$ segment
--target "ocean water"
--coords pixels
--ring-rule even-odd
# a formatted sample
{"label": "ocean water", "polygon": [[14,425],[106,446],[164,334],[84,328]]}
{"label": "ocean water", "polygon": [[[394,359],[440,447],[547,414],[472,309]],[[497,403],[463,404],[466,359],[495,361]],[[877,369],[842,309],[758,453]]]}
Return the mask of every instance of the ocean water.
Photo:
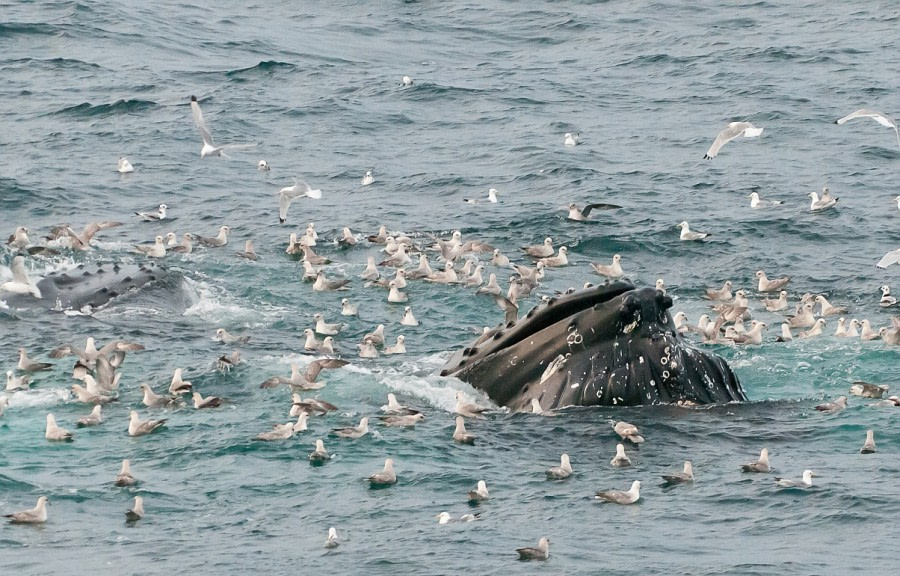
{"label": "ocean water", "polygon": [[[897,176],[900,152],[894,131],[863,118],[838,127],[833,121],[863,106],[900,116],[900,13],[893,2],[684,3],[680,2],[327,2],[284,7],[261,2],[125,2],[0,2],[0,234],[25,224],[37,241],[55,224],[115,220],[125,224],[98,234],[95,250],[27,261],[34,275],[84,262],[140,262],[132,247],[168,231],[212,234],[224,223],[233,230],[227,246],[163,260],[183,286],[128,294],[90,317],[0,312],[0,369],[14,370],[19,345],[38,360],[66,342],[135,340],[147,348],[126,358],[118,402],[106,406],[101,427],[75,430],[75,420],[91,409],[68,398],[70,360],[36,376],[33,390],[13,394],[0,424],[0,514],[31,507],[41,494],[52,501],[45,526],[0,526],[0,574],[146,574],[302,571],[342,574],[564,573],[569,574],[891,574],[900,498],[897,411],[853,396],[844,412],[820,415],[813,406],[844,393],[858,379],[900,387],[900,348],[828,336],[776,344],[780,315],[764,312],[755,289],[755,270],[790,276],[789,299],[816,292],[881,327],[898,311],[877,306],[883,283],[900,292],[900,266],[879,270],[873,264],[900,240]],[[399,326],[402,308],[356,278],[377,246],[340,251],[332,243],[344,225],[365,236],[383,224],[426,243],[455,231],[493,244],[521,263],[518,247],[550,237],[569,248],[570,266],[548,272],[539,295],[600,279],[587,265],[620,254],[628,277],[642,286],[660,279],[692,322],[708,309],[703,290],[729,279],[750,291],[753,313],[770,324],[763,346],[711,348],[730,362],[751,402],[691,410],[673,407],[568,409],[551,418],[495,411],[484,421],[468,421],[476,446],[452,443],[454,392],[486,405],[490,400],[463,382],[436,375],[448,355],[503,317],[493,302],[466,289],[411,282],[407,291],[420,327]],[[253,443],[252,436],[288,419],[289,390],[259,390],[259,382],[312,359],[302,353],[302,333],[318,310],[335,322],[344,295],[361,307],[337,341],[350,366],[323,373],[322,397],[341,408],[284,443]],[[329,274],[354,277],[349,293],[317,293],[299,279],[303,268],[283,252],[290,232],[301,232],[314,221]],[[140,405],[140,382],[164,389],[178,366],[201,392],[231,399],[222,410],[149,411]],[[779,475],[797,479],[807,467],[820,475],[810,490],[777,490],[772,475],[745,475],[738,470],[765,446]],[[404,333],[409,354],[370,361],[356,358],[355,342],[381,322],[390,341]],[[426,420],[410,431],[386,428],[374,421],[389,391],[425,412]],[[196,94],[217,142],[258,144],[204,160],[188,106]],[[611,468],[617,419],[636,423],[646,438],[625,470]],[[238,368],[225,376],[215,370],[216,358],[235,349],[211,340],[217,327],[252,336]],[[280,226],[275,193],[296,176],[323,190],[322,200],[297,200]],[[761,138],[733,140],[710,162],[701,158],[721,128],[738,119],[765,128]],[[169,419],[162,432],[133,439],[125,433],[130,408]],[[632,507],[596,504],[597,489],[626,489],[634,479],[643,481],[642,501]],[[585,224],[566,221],[562,206],[574,201],[622,204]],[[535,545],[542,535],[552,540],[548,563],[518,564],[514,548]],[[678,470],[686,458],[694,462],[695,485],[663,490],[658,475]],[[379,469],[392,456],[400,481],[390,489],[371,491],[363,479]],[[50,444],[42,436],[48,411],[77,436],[73,444]],[[327,436],[330,429],[355,423],[372,416],[372,434],[355,442]],[[807,194],[827,186],[840,200],[836,209],[810,214]],[[548,483],[543,473],[568,452],[576,474],[566,482]],[[681,243],[675,225],[682,220],[713,235],[705,242]],[[129,458],[139,486],[126,490],[112,485],[122,459]],[[146,518],[129,527],[122,515],[136,494],[144,497]],[[307,464],[317,437],[336,455],[322,468]],[[170,219],[143,224],[132,214],[168,204]],[[485,479],[492,498],[473,509],[465,492]],[[437,513],[480,513],[473,523],[437,525]],[[252,263],[233,255],[246,239],[253,239],[261,260]],[[499,204],[469,206],[462,198],[485,196],[490,187],[499,189]],[[786,203],[768,210],[750,210],[748,193]],[[878,453],[858,454],[868,428],[874,429]],[[342,545],[331,551],[322,547],[329,526],[337,527]],[[115,161],[125,154],[136,166],[133,174],[118,175]],[[582,132],[582,145],[563,147],[564,132]],[[359,186],[365,170],[374,170],[376,184]],[[255,170],[262,157],[273,170]]]}

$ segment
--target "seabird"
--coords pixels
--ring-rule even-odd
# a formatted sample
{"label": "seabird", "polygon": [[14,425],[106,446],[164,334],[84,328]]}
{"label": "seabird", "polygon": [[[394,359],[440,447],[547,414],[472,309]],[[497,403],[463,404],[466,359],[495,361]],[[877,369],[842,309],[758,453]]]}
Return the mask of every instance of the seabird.
{"label": "seabird", "polygon": [[76,422],[77,427],[85,427],[98,425],[102,422],[101,409],[101,405],[96,404],[89,415],[79,418]]}
{"label": "seabird", "polygon": [[876,450],[874,439],[874,433],[872,429],[866,430],[866,439],[864,444],[860,450],[860,453],[867,454],[874,453]]}
{"label": "seabird", "polygon": [[475,445],[475,436],[467,431],[465,427],[464,418],[461,416],[457,416],[455,421],[456,425],[453,435],[453,440],[458,443],[471,445]]}
{"label": "seabird", "polygon": [[644,438],[640,434],[638,428],[634,425],[623,421],[619,421],[614,424],[614,431],[624,440],[628,440],[635,444],[644,442]]}
{"label": "seabird", "polygon": [[133,213],[144,221],[152,222],[166,219],[167,215],[167,205],[163,203],[158,206],[158,211],[154,213],[137,212]]}
{"label": "seabird", "polygon": [[47,512],[46,505],[49,503],[47,497],[43,496],[38,498],[35,508],[4,515],[4,517],[8,518],[10,523],[20,523],[35,524],[47,522]]}
{"label": "seabird", "polygon": [[711,235],[710,233],[706,233],[696,232],[690,230],[689,225],[687,221],[683,221],[677,226],[681,228],[680,236],[680,240],[685,241],[701,240]]}
{"label": "seabird", "polygon": [[727,143],[741,136],[748,138],[760,136],[764,128],[756,128],[749,122],[730,122],[728,126],[719,133],[711,146],[702,158],[707,160],[715,158],[722,147]]}
{"label": "seabird", "polygon": [[548,479],[559,480],[568,478],[574,472],[570,462],[568,454],[563,453],[560,458],[560,466],[549,468],[546,473]]}
{"label": "seabird", "polygon": [[893,128],[897,136],[898,144],[900,146],[900,132],[895,121],[883,114],[872,110],[863,108],[855,111],[835,121],[836,124],[841,125],[850,120],[858,118],[871,118],[883,126]]}
{"label": "seabird", "polygon": [[762,473],[769,473],[771,469],[769,462],[768,451],[765,447],[760,452],[759,460],[740,466],[743,472]]}
{"label": "seabird", "polygon": [[616,454],[614,458],[610,461],[610,464],[615,467],[626,467],[631,466],[631,462],[629,457],[625,453],[624,445],[620,443],[616,445]]}
{"label": "seabird", "polygon": [[549,541],[546,537],[542,537],[539,541],[537,548],[531,547],[525,547],[516,549],[516,551],[519,555],[519,560],[523,560],[527,561],[534,560],[547,560],[549,556]]}
{"label": "seabird", "polygon": [[48,413],[46,417],[46,421],[45,438],[50,441],[69,441],[73,440],[73,434],[57,425],[54,415],[52,413]]}
{"label": "seabird", "polygon": [[120,471],[116,477],[114,484],[120,487],[128,487],[133,486],[137,483],[131,471],[129,459],[124,459],[122,462]]}
{"label": "seabird", "polygon": [[776,483],[779,487],[792,488],[807,488],[812,486],[812,477],[817,475],[810,470],[805,470],[802,477],[802,480],[799,481],[776,477],[775,479]]}
{"label": "seabird", "polygon": [[489,499],[489,493],[484,480],[479,480],[476,489],[467,491],[467,496],[469,503],[478,503],[485,500]]}
{"label": "seabird", "polygon": [[640,497],[641,482],[636,480],[632,484],[631,488],[627,491],[618,491],[614,490],[597,492],[595,496],[596,499],[607,502],[612,502],[624,505],[632,504],[638,501]]}
{"label": "seabird", "polygon": [[694,479],[693,476],[692,465],[691,461],[685,461],[683,471],[679,473],[678,472],[668,475],[662,475],[662,478],[667,485],[671,485],[683,483],[692,483]]}
{"label": "seabird", "polygon": [[134,410],[130,410],[130,419],[128,429],[128,434],[133,437],[141,436],[149,434],[156,430],[166,423],[167,419],[158,419],[140,420],[138,413]]}
{"label": "seabird", "polygon": [[397,478],[393,468],[393,460],[388,457],[385,461],[383,470],[368,477],[367,479],[371,487],[375,487],[388,486],[396,483]]}
{"label": "seabird", "polygon": [[134,501],[133,507],[125,512],[126,520],[128,522],[136,522],[144,517],[143,498],[140,496],[135,496]]}
{"label": "seabird", "polygon": [[594,210],[608,210],[621,208],[621,206],[607,203],[594,203],[585,205],[583,208],[578,208],[577,204],[571,203],[564,209],[568,210],[567,220],[570,220],[580,222],[588,221],[590,218],[590,213]]}

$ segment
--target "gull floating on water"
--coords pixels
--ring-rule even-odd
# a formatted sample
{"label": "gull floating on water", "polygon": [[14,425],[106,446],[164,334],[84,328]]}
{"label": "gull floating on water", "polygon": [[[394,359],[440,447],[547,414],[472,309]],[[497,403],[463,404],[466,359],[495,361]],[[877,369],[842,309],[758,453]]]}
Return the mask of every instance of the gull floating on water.
{"label": "gull floating on water", "polygon": [[331,456],[324,447],[324,442],[320,439],[316,439],[316,449],[307,456],[311,464],[317,465],[326,463],[331,457]]}
{"label": "gull floating on water", "polygon": [[255,146],[255,144],[239,144],[220,146],[215,146],[212,137],[201,110],[196,96],[192,95],[191,102],[192,116],[196,127],[203,141],[203,145],[201,149],[201,158],[208,156],[217,156],[228,157],[223,151],[227,148],[243,148]]}
{"label": "gull floating on water", "polygon": [[413,79],[409,76],[408,75],[404,75],[401,80],[401,84],[400,85],[405,87],[412,86],[414,83]]}
{"label": "gull floating on water", "polygon": [[631,488],[627,491],[614,491],[616,490],[596,492],[595,499],[607,502],[612,502],[624,505],[632,504],[638,501],[640,497],[641,482],[636,480],[632,484]]}
{"label": "gull floating on water", "polygon": [[134,172],[134,168],[131,162],[124,156],[120,157],[117,163],[117,171],[122,174]]}
{"label": "gull floating on water", "polygon": [[516,548],[516,551],[519,555],[519,560],[545,560],[550,557],[550,541],[546,538],[541,538],[538,542],[537,548],[526,547],[524,548]]}
{"label": "gull floating on water", "polygon": [[10,269],[12,273],[12,280],[4,283],[0,284],[0,293],[7,292],[18,294],[30,294],[38,298],[42,298],[41,292],[34,281],[28,277],[23,256],[17,254],[10,264]]}
{"label": "gull floating on water", "polygon": [[341,301],[341,316],[358,316],[358,307],[350,303],[349,299],[343,298]]}
{"label": "gull floating on water", "polygon": [[776,477],[775,479],[776,483],[779,487],[792,488],[807,488],[812,486],[812,477],[816,476],[816,474],[810,470],[805,470],[802,477],[802,480],[798,481],[789,479]]}
{"label": "gull floating on water", "polygon": [[114,485],[121,487],[128,487],[133,486],[137,483],[131,471],[129,459],[124,459],[122,462],[120,471],[116,477]]}
{"label": "gull floating on water", "polygon": [[840,396],[833,401],[820,404],[815,406],[815,410],[826,413],[834,413],[842,410],[847,407],[848,401],[847,396]]}
{"label": "gull floating on water", "polygon": [[706,233],[696,232],[690,230],[689,225],[687,221],[683,221],[676,226],[681,228],[680,236],[680,240],[685,241],[701,240],[711,235],[710,233]]}
{"label": "gull floating on water", "polygon": [[626,455],[623,443],[616,444],[616,454],[614,458],[610,461],[610,464],[615,467],[626,467],[631,466],[630,458]]}
{"label": "gull floating on water", "polygon": [[730,122],[728,126],[719,133],[711,146],[703,158],[708,160],[716,157],[720,149],[727,143],[741,136],[749,138],[760,136],[764,128],[756,128],[749,122]]}
{"label": "gull floating on water", "polygon": [[568,454],[563,453],[560,458],[560,465],[556,467],[552,467],[547,470],[546,474],[549,479],[559,480],[568,478],[573,472],[573,471]]}
{"label": "gull floating on water", "polygon": [[230,232],[230,227],[226,225],[222,225],[219,229],[217,236],[213,237],[208,237],[195,234],[193,236],[201,245],[209,247],[221,247],[227,245],[227,236]]}
{"label": "gull floating on water", "polygon": [[849,393],[852,395],[869,398],[882,398],[884,393],[888,391],[889,387],[885,385],[878,385],[869,383],[862,381],[856,381],[850,386]]}
{"label": "gull floating on water", "polygon": [[135,522],[143,518],[145,514],[143,506],[143,498],[140,496],[135,496],[133,505],[131,509],[126,510],[125,514],[127,522]]}
{"label": "gull floating on water", "polygon": [[330,527],[328,533],[324,546],[324,548],[329,549],[336,548],[339,544],[339,542],[336,530],[334,527]]}
{"label": "gull floating on water", "polygon": [[76,421],[76,426],[81,427],[95,426],[102,423],[101,406],[99,405],[95,405],[90,414],[81,418]]}
{"label": "gull floating on water", "polygon": [[774,279],[769,279],[763,270],[758,270],[755,275],[758,280],[758,292],[774,292],[779,291],[790,281],[790,277],[785,277]]}
{"label": "gull floating on water", "polygon": [[596,203],[588,204],[582,208],[578,208],[577,204],[571,203],[566,207],[562,209],[568,210],[567,220],[582,222],[590,220],[590,215],[593,210],[608,210],[621,208],[621,206],[607,203]]}
{"label": "gull floating on water", "polygon": [[895,121],[883,114],[872,110],[863,108],[855,111],[835,121],[836,124],[841,125],[850,120],[858,118],[871,118],[883,126],[893,128],[897,137],[898,145],[900,145],[900,132]]}
{"label": "gull floating on water", "polygon": [[662,475],[662,478],[667,485],[671,485],[683,483],[692,483],[694,479],[693,474],[691,461],[685,461],[683,471],[667,475]]}
{"label": "gull floating on water", "polygon": [[489,493],[484,480],[479,480],[476,489],[467,491],[467,496],[469,503],[478,503],[485,500],[489,499]]}
{"label": "gull floating on water", "polygon": [[59,427],[56,422],[54,415],[52,413],[48,413],[46,417],[46,421],[45,438],[50,441],[69,441],[73,440],[73,436],[71,432]]}
{"label": "gull floating on water", "polygon": [[361,185],[364,186],[370,185],[375,182],[375,180],[373,174],[371,170],[367,170],[361,182]]}
{"label": "gull floating on water", "polygon": [[35,508],[4,515],[4,517],[8,518],[10,523],[22,523],[35,524],[47,522],[47,512],[46,505],[49,503],[47,497],[43,496],[38,498]]}
{"label": "gull floating on water", "polygon": [[277,194],[279,202],[279,223],[285,224],[287,213],[291,203],[295,198],[302,197],[307,197],[313,199],[321,199],[323,193],[318,189],[314,189],[304,181],[300,180],[295,177],[293,186],[285,187],[279,190]]}
{"label": "gull floating on water", "polygon": [[555,250],[553,246],[552,238],[548,237],[544,239],[543,244],[530,246],[522,246],[521,249],[529,256],[536,258],[545,258],[553,255]]}
{"label": "gull floating on water", "polygon": [[755,209],[759,209],[779,205],[783,205],[785,201],[777,200],[762,200],[757,192],[752,192],[747,196],[751,199],[750,204],[751,208]]}
{"label": "gull floating on water", "polygon": [[224,399],[216,396],[210,396],[204,397],[198,392],[194,391],[192,394],[192,401],[195,409],[204,409],[221,407],[225,401]]}
{"label": "gull floating on water", "polygon": [[579,132],[574,134],[567,132],[564,136],[564,146],[578,146],[581,142],[581,133]]}
{"label": "gull floating on water", "polygon": [[621,266],[621,257],[619,254],[615,254],[612,258],[612,263],[609,265],[591,263],[591,267],[599,274],[611,278],[620,278],[625,274]]}
{"label": "gull floating on water", "polygon": [[257,163],[257,167],[259,171],[263,171],[266,172],[270,171],[270,165],[264,158]]}
{"label": "gull floating on water", "polygon": [[542,537],[539,541],[537,548],[531,547],[525,547],[516,549],[516,551],[519,555],[519,560],[523,560],[527,561],[534,560],[547,560],[549,556],[549,541],[546,537]]}
{"label": "gull floating on water", "polygon": [[19,390],[28,390],[30,385],[30,377],[26,375],[27,376],[16,377],[13,371],[9,370],[6,374],[7,378],[7,382],[5,390],[8,392]]}
{"label": "gull floating on water", "polygon": [[232,335],[223,328],[217,328],[214,339],[220,342],[228,344],[245,344],[252,338],[248,335]]}
{"label": "gull floating on water", "polygon": [[644,442],[644,438],[640,434],[638,428],[634,425],[623,421],[619,421],[614,424],[614,431],[624,440],[628,440],[635,444]]}
{"label": "gull floating on water", "polygon": [[471,522],[475,521],[479,514],[464,514],[460,516],[457,520],[453,520],[453,519],[449,513],[445,511],[437,515],[439,525],[444,525],[453,522]]}
{"label": "gull floating on water", "polygon": [[163,425],[168,420],[164,419],[157,419],[141,420],[136,410],[130,410],[130,419],[128,429],[128,434],[133,437],[141,436],[149,434],[153,432]]}
{"label": "gull floating on water", "polygon": [[148,222],[158,221],[166,219],[167,215],[167,205],[163,203],[158,206],[158,211],[154,213],[136,212],[135,211],[135,215],[139,217],[144,221],[150,221]]}
{"label": "gull floating on water", "polygon": [[481,199],[465,198],[462,200],[466,203],[476,205],[474,204],[491,203],[498,203],[498,190],[494,188],[490,188],[488,192],[488,197],[485,199]]}
{"label": "gull floating on water", "polygon": [[455,420],[456,426],[452,437],[455,442],[463,444],[474,445],[475,443],[475,436],[467,431],[465,427],[464,418],[461,416],[457,416]]}
{"label": "gull floating on water", "polygon": [[764,447],[760,453],[759,460],[745,464],[741,467],[743,472],[764,473],[768,473],[772,470],[769,463],[768,450]]}
{"label": "gull floating on water", "polygon": [[836,205],[839,199],[830,196],[828,188],[824,186],[821,198],[815,191],[811,192],[807,195],[811,198],[810,209],[812,212],[821,211]]}
{"label": "gull floating on water", "polygon": [[332,429],[331,434],[338,437],[352,439],[357,439],[369,433],[368,424],[368,417],[362,417],[358,426]]}
{"label": "gull floating on water", "polygon": [[864,444],[860,450],[860,453],[867,454],[874,453],[876,450],[874,439],[874,433],[872,429],[866,430],[866,439]]}
{"label": "gull floating on water", "polygon": [[368,477],[367,479],[371,487],[378,487],[387,486],[397,483],[397,478],[393,468],[393,459],[387,458],[385,461],[383,470]]}
{"label": "gull floating on water", "polygon": [[[885,307],[889,307],[897,303],[897,298],[891,295],[890,287],[888,285],[884,285],[880,288],[882,295],[879,301],[879,306]],[[20,369],[22,369],[20,361]]]}
{"label": "gull floating on water", "polygon": [[457,402],[454,411],[461,416],[473,418],[486,418],[482,415],[488,409],[465,401],[462,391],[456,391],[456,398]]}

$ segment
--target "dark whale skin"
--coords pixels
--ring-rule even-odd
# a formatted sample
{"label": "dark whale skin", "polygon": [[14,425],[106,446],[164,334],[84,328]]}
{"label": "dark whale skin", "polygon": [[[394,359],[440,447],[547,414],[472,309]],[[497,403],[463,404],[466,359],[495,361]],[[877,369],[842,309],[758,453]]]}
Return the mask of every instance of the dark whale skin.
{"label": "dark whale skin", "polygon": [[636,288],[627,282],[616,282],[605,286],[593,287],[550,300],[546,306],[537,308],[513,325],[493,331],[453,355],[440,374],[454,376],[486,392],[493,401],[514,410],[529,410],[532,398],[537,398],[544,409],[572,406],[630,406],[669,403],[713,404],[748,400],[739,381],[723,359],[696,346],[678,333],[668,312],[672,305],[671,298],[652,288]]}
{"label": "dark whale skin", "polygon": [[164,279],[169,275],[168,271],[154,262],[140,264],[82,264],[73,269],[46,274],[37,284],[42,296],[39,300],[32,295],[8,294],[3,296],[10,308],[41,308],[61,310],[70,309],[79,310],[86,306],[96,308],[109,303],[112,299],[131,291],[137,290],[152,282]]}

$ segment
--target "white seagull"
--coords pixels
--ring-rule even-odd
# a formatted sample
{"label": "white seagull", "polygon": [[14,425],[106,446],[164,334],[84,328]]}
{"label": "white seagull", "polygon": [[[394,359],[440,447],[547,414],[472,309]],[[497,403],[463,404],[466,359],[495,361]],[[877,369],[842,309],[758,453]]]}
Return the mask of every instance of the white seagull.
{"label": "white seagull", "polygon": [[883,126],[893,128],[897,136],[898,144],[900,146],[900,132],[895,121],[881,113],[864,108],[855,111],[835,121],[836,124],[841,125],[850,120],[858,118],[871,118]]}
{"label": "white seagull", "polygon": [[201,158],[208,156],[219,156],[228,157],[223,151],[227,148],[238,148],[255,146],[255,144],[241,144],[235,145],[215,146],[210,132],[207,126],[195,95],[191,95],[191,106],[193,119],[199,133],[203,141],[203,146],[201,150]]}
{"label": "white seagull", "polygon": [[283,224],[286,220],[287,212],[293,199],[300,197],[308,197],[312,199],[319,199],[323,196],[321,190],[317,189],[312,189],[311,186],[304,181],[300,180],[295,177],[293,186],[282,188],[277,194],[279,201],[279,222]]}
{"label": "white seagull", "polygon": [[764,128],[756,128],[749,122],[730,122],[728,126],[719,133],[711,146],[703,158],[708,160],[716,157],[720,149],[727,143],[741,136],[749,138],[760,136]]}

